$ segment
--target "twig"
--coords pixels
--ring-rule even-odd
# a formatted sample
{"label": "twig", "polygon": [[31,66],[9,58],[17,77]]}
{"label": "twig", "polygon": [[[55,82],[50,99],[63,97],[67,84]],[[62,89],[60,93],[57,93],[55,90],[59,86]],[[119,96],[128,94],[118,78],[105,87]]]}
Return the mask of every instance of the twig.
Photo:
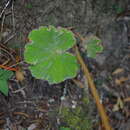
{"label": "twig", "polygon": [[[2,19],[1,28],[1,35],[3,31],[3,26],[5,18],[5,12],[7,8],[10,4],[12,1],[13,0],[8,0],[0,14],[0,18]],[[0,41],[2,38],[2,36],[0,36]]]}
{"label": "twig", "polygon": [[4,14],[2,19],[1,26],[1,36],[2,34],[4,26],[3,28],[4,25],[5,17],[5,16]]}
{"label": "twig", "polygon": [[5,5],[2,11],[1,10],[0,18],[1,18],[6,9],[9,5],[11,1],[12,0],[8,0],[8,1]]}
{"label": "twig", "polygon": [[9,66],[10,68],[15,67],[21,64],[22,62],[23,64],[23,61],[19,61],[21,62],[18,62],[15,64]]}
{"label": "twig", "polygon": [[7,40],[2,43],[5,44],[13,38],[14,38],[15,35],[16,37],[16,33],[14,33],[14,34],[10,36]]}
{"label": "twig", "polygon": [[72,80],[75,84],[81,88],[84,88],[84,84],[82,82],[75,79],[72,79]]}
{"label": "twig", "polygon": [[13,55],[5,49],[1,47],[0,46],[0,50],[4,51],[6,53],[10,56],[13,61],[15,61],[15,59]]}
{"label": "twig", "polygon": [[29,115],[23,112],[13,112],[13,115],[20,115],[25,117],[27,118],[31,117]]}
{"label": "twig", "polygon": [[[23,92],[22,91],[27,87],[23,87],[19,89],[12,92],[13,93]],[[25,94],[24,93],[24,95],[25,95]]]}
{"label": "twig", "polygon": [[76,32],[74,32],[75,36],[80,38],[82,44],[85,40],[85,39],[80,33]]}
{"label": "twig", "polygon": [[14,0],[12,2],[12,8],[11,6],[12,14],[12,18],[13,28],[13,32],[15,32],[15,25],[14,12]]}
{"label": "twig", "polygon": [[6,70],[14,71],[18,71],[18,69],[17,68],[13,68],[2,65],[0,65],[0,68],[2,68]]}
{"label": "twig", "polygon": [[112,130],[112,129],[109,122],[108,117],[105,111],[103,104],[100,103],[100,99],[94,83],[92,78],[87,67],[87,64],[86,66],[78,50],[78,48],[76,45],[75,49],[76,55],[79,62],[81,66],[82,70],[84,73],[85,77],[88,82],[91,92],[94,98],[99,112],[103,123],[105,129],[108,130]]}
{"label": "twig", "polygon": [[0,43],[0,48],[4,48],[6,50],[10,52],[11,50],[11,52],[16,54],[16,52],[12,49],[7,47],[2,43]]}

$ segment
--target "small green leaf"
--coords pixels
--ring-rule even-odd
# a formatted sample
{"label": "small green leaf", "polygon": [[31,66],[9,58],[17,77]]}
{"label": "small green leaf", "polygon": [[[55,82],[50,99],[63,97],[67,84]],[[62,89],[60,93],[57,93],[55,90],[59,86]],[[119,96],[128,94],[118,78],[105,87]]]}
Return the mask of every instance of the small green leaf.
{"label": "small green leaf", "polygon": [[114,4],[112,7],[116,12],[118,14],[123,12],[124,10],[124,8],[123,8],[118,5]]}
{"label": "small green leaf", "polygon": [[26,6],[26,8],[31,9],[33,8],[32,4],[30,3],[29,2]]}
{"label": "small green leaf", "polygon": [[13,72],[11,71],[0,69],[0,90],[4,95],[8,96],[8,85],[7,80],[12,76]]}
{"label": "small green leaf", "polygon": [[92,58],[95,58],[97,53],[101,53],[103,50],[103,48],[101,44],[101,40],[95,36],[91,36],[87,38],[85,42],[85,48],[87,51],[88,56]]}
{"label": "small green leaf", "polygon": [[29,67],[32,73],[32,75],[39,79],[44,79],[50,81],[48,82],[52,84],[54,83],[58,83],[65,80],[76,76],[78,70],[78,66],[77,62],[76,57],[69,53],[68,50],[69,49],[75,45],[76,41],[74,36],[72,32],[66,29],[62,28],[56,28],[52,26],[48,26],[50,27],[40,27],[39,29],[35,30],[32,31],[29,35],[29,39],[31,42],[31,43],[26,45],[24,55],[26,63],[27,62],[33,65]]}

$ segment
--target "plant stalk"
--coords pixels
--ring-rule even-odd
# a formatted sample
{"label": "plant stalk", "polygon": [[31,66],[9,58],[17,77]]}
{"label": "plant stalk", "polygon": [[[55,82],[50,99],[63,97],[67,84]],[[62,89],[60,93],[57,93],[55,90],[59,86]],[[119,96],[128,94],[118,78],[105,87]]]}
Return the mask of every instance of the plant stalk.
{"label": "plant stalk", "polygon": [[87,66],[84,62],[81,56],[77,46],[76,45],[75,50],[78,61],[81,66],[81,68],[84,74],[86,79],[88,82],[90,89],[91,92],[93,96],[97,106],[99,113],[101,117],[102,122],[104,126],[105,130],[112,130],[112,129],[109,122],[108,117],[104,108],[103,104],[100,103],[100,99],[95,85],[89,71]]}

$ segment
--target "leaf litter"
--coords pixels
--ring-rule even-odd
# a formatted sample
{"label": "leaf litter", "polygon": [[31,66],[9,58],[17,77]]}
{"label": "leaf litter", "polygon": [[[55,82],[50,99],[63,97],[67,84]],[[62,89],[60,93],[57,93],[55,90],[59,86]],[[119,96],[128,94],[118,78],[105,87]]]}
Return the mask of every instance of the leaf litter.
{"label": "leaf litter", "polygon": [[[82,45],[79,43],[80,50],[83,57],[86,62],[90,71],[94,78],[94,81],[100,81],[100,84],[97,83],[96,86],[100,93],[100,97],[101,101],[104,105],[110,119],[110,123],[114,129],[120,129],[129,130],[129,122],[128,118],[129,112],[129,99],[130,95],[129,80],[129,49],[127,33],[129,32],[129,30],[126,25],[125,24],[127,23],[125,18],[118,14],[121,17],[117,19],[122,21],[113,21],[116,16],[117,12],[113,12],[112,8],[114,4],[118,4],[119,10],[124,8],[129,4],[123,1],[115,2],[111,0],[107,3],[104,1],[87,1],[83,0],[79,2],[67,1],[48,1],[50,0],[43,1],[39,0],[37,1],[33,1],[15,1],[14,10],[15,14],[11,13],[4,22],[4,26],[9,25],[7,30],[12,31],[12,25],[16,27],[16,37],[15,37],[9,41],[5,38],[3,38],[10,46],[14,43],[18,43],[19,42],[20,46],[24,46],[27,39],[27,35],[31,30],[40,26],[53,24],[55,26],[73,27],[73,31],[78,33],[85,37],[90,33],[102,40],[102,44],[104,48],[102,53],[97,52],[100,59],[96,58],[96,61],[92,58],[87,55],[82,50]],[[25,76],[26,84],[22,84],[16,80],[16,76],[11,78],[9,84],[11,88],[9,92],[9,99],[7,99],[1,94],[0,102],[1,104],[0,112],[6,113],[7,117],[0,114],[1,119],[1,123],[0,127],[6,129],[7,127],[11,129],[13,128],[14,124],[18,124],[17,128],[30,128],[31,124],[33,124],[40,129],[59,129],[59,125],[60,127],[65,129],[69,129],[69,126],[63,120],[59,119],[58,115],[60,103],[61,96],[64,95],[67,100],[64,104],[72,109],[71,106],[73,106],[73,100],[77,102],[78,106],[83,103],[84,104],[82,99],[83,95],[83,88],[79,87],[69,80],[68,80],[63,83],[55,85],[49,85],[46,81],[42,80],[35,79],[30,73],[27,68],[27,65],[24,65]],[[90,101],[87,106],[88,110],[85,116],[89,118],[93,123],[91,127],[95,130],[102,127],[101,123],[97,114],[98,114],[90,93],[88,92],[87,94]],[[17,93],[13,93],[12,89],[17,90],[25,86],[24,92],[25,94],[24,98],[20,91]],[[84,78],[82,72],[80,72],[76,80],[82,80],[82,84],[84,82]],[[123,104],[123,107],[121,107],[121,103],[119,103],[118,96],[121,97],[121,101],[128,102]],[[111,111],[118,102],[118,110],[115,112]],[[20,114],[20,112],[27,114],[31,118],[26,118]],[[14,16],[15,24],[9,22],[13,15]],[[115,72],[114,76],[113,73],[117,68],[122,68],[123,70],[119,70]],[[2,0],[0,5],[2,5],[0,11],[4,5],[4,0]],[[6,33],[6,37],[10,38],[10,34]],[[12,126],[8,124],[9,120],[15,122],[11,122]],[[21,55],[21,52],[24,48],[18,50]],[[116,79],[119,80],[119,84],[115,82]],[[2,64],[6,59],[1,59]],[[18,115],[12,115],[15,111]],[[6,13],[11,9],[7,8]],[[32,5],[29,9],[27,5]],[[112,94],[111,92],[107,90],[112,90]],[[53,99],[50,103],[50,99]],[[74,124],[77,120],[73,122]],[[123,121],[126,120],[126,123]],[[127,31],[124,29],[128,29]]]}

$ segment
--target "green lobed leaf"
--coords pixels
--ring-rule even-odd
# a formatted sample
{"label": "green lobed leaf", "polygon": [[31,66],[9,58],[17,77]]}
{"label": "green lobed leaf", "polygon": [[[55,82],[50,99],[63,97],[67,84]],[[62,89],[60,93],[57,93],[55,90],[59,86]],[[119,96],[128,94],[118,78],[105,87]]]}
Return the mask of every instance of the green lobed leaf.
{"label": "green lobed leaf", "polygon": [[72,32],[66,29],[59,27],[60,28],[56,28],[52,26],[47,27],[45,26],[46,27],[41,27],[38,29],[32,31],[29,35],[29,40],[32,42],[25,46],[25,50],[24,55],[25,61],[33,65],[29,67],[32,73],[36,78],[48,80],[50,84],[54,83],[58,83],[65,80],[73,77],[76,76],[78,70],[78,66],[77,62],[76,57],[69,53],[67,50],[74,46],[76,42],[75,38]]}
{"label": "green lobed leaf", "polygon": [[13,72],[11,71],[6,70],[2,69],[0,69],[0,90],[4,95],[8,96],[8,85],[7,80],[12,76]]}
{"label": "green lobed leaf", "polygon": [[101,41],[98,37],[94,36],[91,36],[87,38],[85,42],[85,48],[87,51],[88,56],[92,58],[95,58],[97,53],[101,53],[103,50],[103,46],[101,45]]}

